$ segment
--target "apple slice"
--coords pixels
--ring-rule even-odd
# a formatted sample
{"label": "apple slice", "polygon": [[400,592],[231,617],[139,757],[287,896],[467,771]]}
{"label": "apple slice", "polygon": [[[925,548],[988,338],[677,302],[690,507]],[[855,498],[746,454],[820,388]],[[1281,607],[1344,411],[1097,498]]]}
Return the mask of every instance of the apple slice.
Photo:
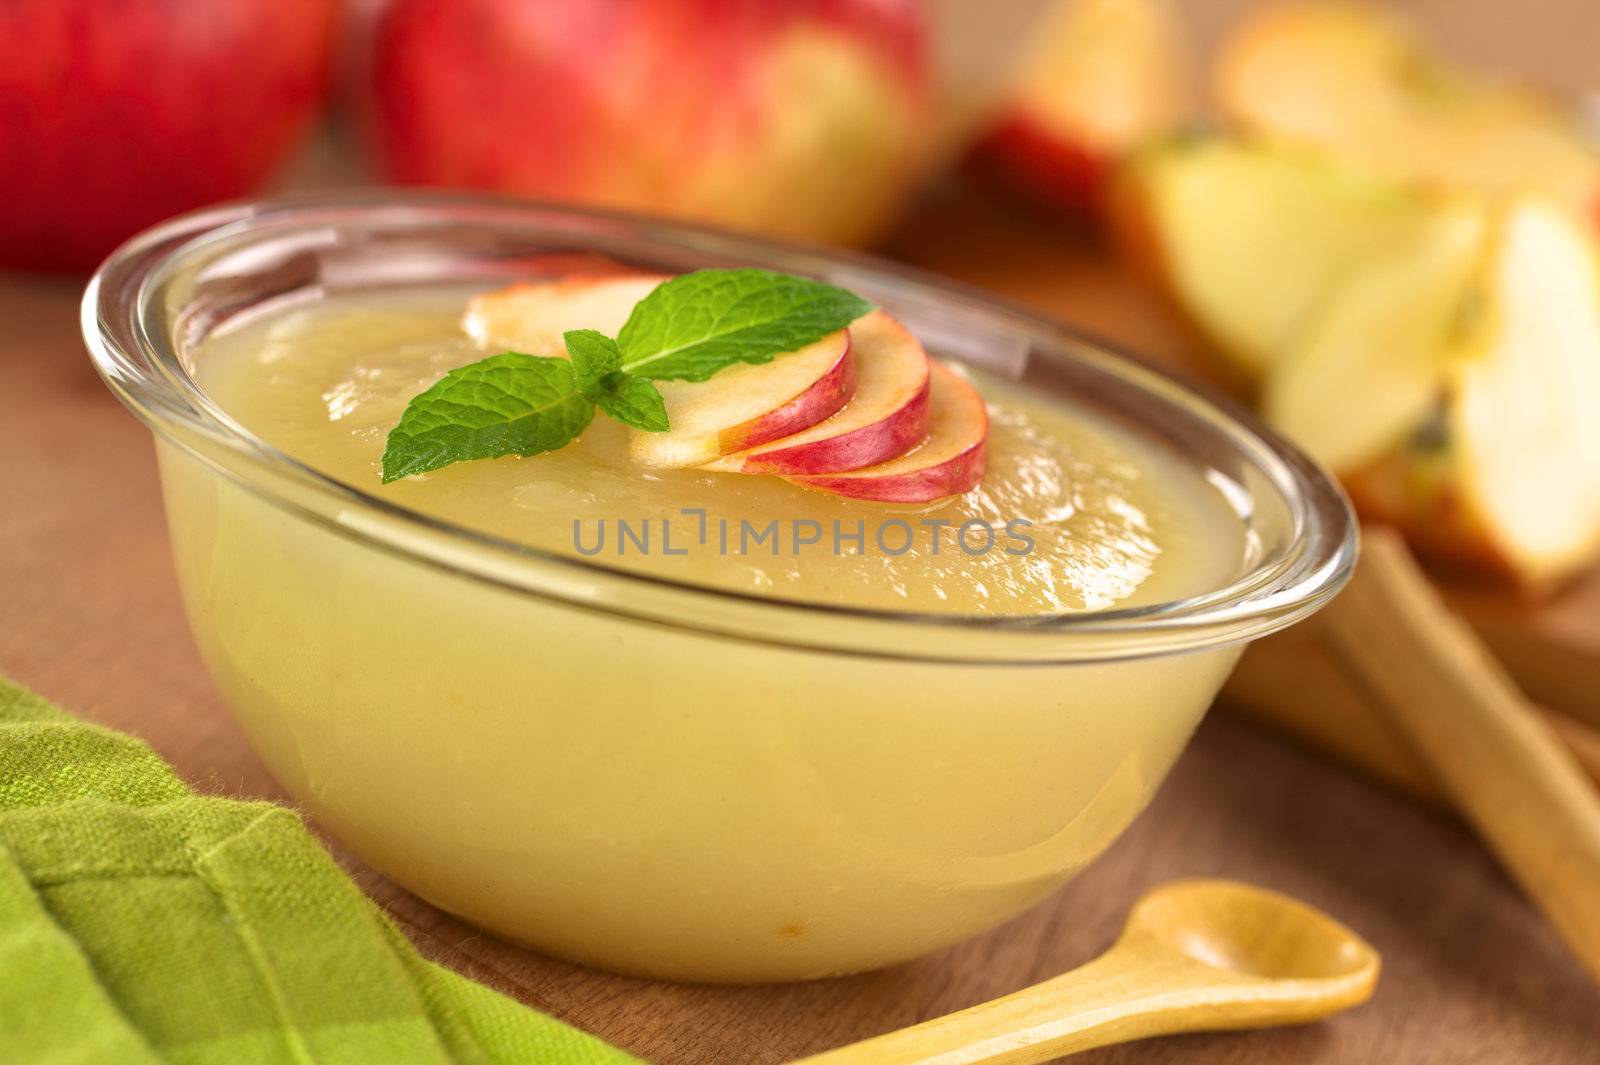
{"label": "apple slice", "polygon": [[475,297],[469,302],[462,323],[466,332],[483,348],[508,348],[530,354],[565,357],[564,332],[576,329],[593,329],[615,337],[636,304],[668,278],[659,275],[637,274],[614,276],[579,274],[548,282],[521,283]]}
{"label": "apple slice", "polygon": [[1354,470],[1392,450],[1431,415],[1450,369],[1452,331],[1462,326],[1470,287],[1484,259],[1489,217],[1484,205],[1472,198],[1442,208],[1422,227],[1389,244],[1378,245],[1313,314],[1297,340],[1266,379],[1261,398],[1262,411],[1272,423],[1289,428],[1296,442],[1333,470]]}
{"label": "apple slice", "polygon": [[1585,137],[1572,107],[1525,87],[1461,68],[1432,53],[1402,21],[1372,5],[1322,3],[1266,7],[1241,23],[1225,48],[1218,66],[1216,96],[1227,119],[1249,131],[1299,141],[1405,180],[1500,193],[1529,190],[1559,199],[1593,220],[1600,220],[1600,150]]}
{"label": "apple slice", "polygon": [[[1600,255],[1590,231],[1578,217],[1541,202],[1525,201],[1505,210],[1479,292],[1470,297],[1488,304],[1454,366],[1447,402],[1446,444],[1453,457],[1456,512],[1503,571],[1529,583],[1545,583],[1569,575],[1594,560],[1600,549]],[[1423,534],[1452,517],[1448,508],[1416,525]]]}
{"label": "apple slice", "polygon": [[788,478],[792,483],[846,497],[896,503],[923,503],[967,492],[981,480],[986,465],[989,422],[983,398],[971,385],[938,362],[930,359],[929,433],[927,439],[904,454],[879,464],[843,473]]}
{"label": "apple slice", "polygon": [[705,469],[751,474],[807,475],[841,472],[870,466],[902,454],[927,437],[930,363],[920,343],[903,325],[882,311],[875,311],[854,322],[850,328],[857,378],[856,392],[838,413],[797,433],[705,463]]}
{"label": "apple slice", "polygon": [[[663,433],[634,432],[630,438],[630,455],[641,464],[659,467],[688,467],[794,434],[836,414],[851,398],[857,385],[850,331],[840,330],[808,346],[765,363],[732,365],[705,382],[657,381],[672,429]],[[615,336],[635,304],[666,278],[649,274],[618,277],[573,277],[554,282],[518,285],[471,300],[463,327],[484,347],[505,346],[538,354],[565,356],[564,331],[587,327]]]}
{"label": "apple slice", "polygon": [[1424,212],[1420,199],[1406,190],[1301,149],[1216,139],[1186,139],[1152,147],[1131,160],[1112,194],[1113,223],[1127,251],[1146,266],[1196,326],[1229,358],[1233,373],[1254,379],[1285,351],[1300,323],[1336,280],[1375,245],[1396,239],[1396,231],[1414,225]]}
{"label": "apple slice", "polygon": [[[1466,226],[1403,268],[1377,276],[1404,289],[1384,295],[1365,281],[1339,295],[1351,306],[1329,312],[1345,336],[1309,364],[1285,363],[1284,372],[1300,375],[1300,402],[1279,405],[1279,426],[1333,460],[1364,517],[1397,525],[1418,549],[1434,557],[1539,587],[1571,574],[1600,556],[1600,252],[1584,220],[1548,201],[1526,197],[1495,209],[1480,240]],[[1477,247],[1476,261],[1453,301],[1443,298],[1462,269],[1457,255],[1462,244]],[[1322,411],[1309,404],[1321,380],[1325,385]],[[1412,424],[1397,432],[1399,414],[1408,415]],[[1268,382],[1269,397],[1283,386]]]}
{"label": "apple slice", "polygon": [[850,330],[839,330],[815,343],[762,364],[738,364],[725,368],[705,382],[657,381],[672,429],[659,433],[634,430],[630,435],[630,455],[635,461],[648,466],[676,468],[700,465],[716,458],[787,437],[825,420],[846,406],[856,391],[857,378]]}

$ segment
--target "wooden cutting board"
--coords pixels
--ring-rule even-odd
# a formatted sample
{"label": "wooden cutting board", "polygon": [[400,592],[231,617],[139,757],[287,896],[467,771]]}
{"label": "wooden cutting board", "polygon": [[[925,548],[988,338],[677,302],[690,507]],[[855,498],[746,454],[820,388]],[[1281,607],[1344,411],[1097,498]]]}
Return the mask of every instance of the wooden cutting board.
{"label": "wooden cutting board", "polygon": [[[1237,720],[1216,716],[1203,726],[1152,806],[1107,855],[1051,899],[987,935],[915,963],[878,973],[801,985],[729,989],[642,982],[567,965],[497,942],[411,897],[333,846],[339,857],[429,955],[656,1062],[765,1065],[904,1025],[1013,990],[1078,964],[1109,945],[1130,902],[1146,887],[1177,876],[1216,875],[1247,880],[1305,898],[1358,930],[1384,952],[1385,975],[1374,1001],[1350,1014],[1302,1029],[1174,1038],[1082,1055],[1084,1063],[1348,1063],[1593,1062],[1600,1035],[1600,993],[1471,837],[1455,824]],[[177,599],[148,436],[94,378],[76,333],[77,282],[0,279],[0,670],[87,717],[143,736],[195,786],[231,795],[283,798],[227,716],[190,643]],[[1066,254],[1052,275],[1038,261],[999,255],[993,268],[1011,290],[1149,352],[1182,352],[1181,340],[1156,306],[1096,257],[1081,250]],[[993,252],[955,229],[941,206],[900,238],[901,252],[960,265]]]}

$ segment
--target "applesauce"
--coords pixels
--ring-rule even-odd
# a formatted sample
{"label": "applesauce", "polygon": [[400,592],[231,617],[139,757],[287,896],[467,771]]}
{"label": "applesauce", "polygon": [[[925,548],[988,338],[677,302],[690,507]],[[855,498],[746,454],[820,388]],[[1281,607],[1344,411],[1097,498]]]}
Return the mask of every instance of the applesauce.
{"label": "applesauce", "polygon": [[[499,935],[561,956],[642,974],[720,982],[795,979],[889,965],[964,939],[1042,899],[1103,850],[1150,799],[1247,641],[1303,618],[1343,584],[1353,556],[1353,525],[1338,489],[1293,450],[1261,430],[1045,322],[886,269],[672,225],[468,198],[340,196],[320,201],[226,207],[175,221],[131,243],[98,274],[85,298],[85,334],[106,383],[154,430],[177,569],[201,657],[246,737],[289,794],[341,844],[418,895]],[[881,302],[941,353],[968,365],[1011,350],[1020,383],[976,376],[993,412],[989,477],[967,497],[917,509],[835,499],[767,477],[644,470],[625,461],[619,432],[599,418],[579,443],[555,454],[463,464],[383,487],[373,465],[404,399],[449,367],[478,357],[456,324],[467,291],[502,286],[546,255],[597,246],[649,272],[735,263],[830,277]],[[714,521],[864,521],[867,550],[834,552],[832,543],[723,552],[698,543],[688,507]],[[994,550],[968,554],[953,540],[880,552],[876,524],[961,519],[995,525]],[[575,516],[590,547],[596,521],[673,521],[674,548],[588,554],[573,542]],[[1007,555],[1004,522],[1029,520],[1034,551]]]}
{"label": "applesauce", "polygon": [[1024,615],[1107,609],[1182,599],[1227,584],[1244,565],[1243,524],[1220,494],[1176,458],[1090,413],[1030,396],[990,375],[967,370],[990,403],[989,471],[977,488],[961,497],[917,507],[845,499],[797,487],[775,477],[642,467],[629,458],[626,428],[599,414],[577,442],[558,452],[460,464],[384,486],[379,473],[385,438],[410,400],[449,370],[502,349],[474,344],[460,325],[465,299],[459,294],[412,293],[383,300],[327,301],[214,337],[197,358],[198,382],[243,427],[317,470],[405,507],[533,547],[687,582],[766,596],[895,610]]}

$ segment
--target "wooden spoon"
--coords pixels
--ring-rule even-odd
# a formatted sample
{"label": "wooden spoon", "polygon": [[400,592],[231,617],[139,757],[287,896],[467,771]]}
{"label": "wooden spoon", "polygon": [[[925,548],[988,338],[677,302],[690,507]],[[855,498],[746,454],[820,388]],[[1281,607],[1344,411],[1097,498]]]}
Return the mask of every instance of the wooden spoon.
{"label": "wooden spoon", "polygon": [[1381,966],[1377,951],[1351,931],[1310,906],[1265,889],[1223,880],[1184,880],[1158,887],[1137,902],[1117,943],[1097,959],[1073,971],[981,1005],[808,1058],[794,1065],[961,1065],[980,1062],[1013,1065],[1044,1062],[1076,1051],[1157,1035],[1192,1031],[1252,1028],[1312,1021],[1361,1003],[1371,996]]}

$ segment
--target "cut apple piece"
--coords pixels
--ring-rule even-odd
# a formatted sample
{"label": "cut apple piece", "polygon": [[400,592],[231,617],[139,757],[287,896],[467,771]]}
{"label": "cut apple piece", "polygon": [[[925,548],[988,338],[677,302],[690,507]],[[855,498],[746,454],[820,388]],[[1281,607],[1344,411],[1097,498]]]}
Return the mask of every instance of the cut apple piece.
{"label": "cut apple piece", "polygon": [[963,493],[975,486],[983,476],[986,464],[989,423],[983,398],[971,385],[938,362],[930,359],[929,413],[928,438],[904,454],[876,465],[843,473],[788,478],[792,483],[834,494],[860,499],[901,503],[923,503]]}
{"label": "cut apple piece", "polygon": [[1571,107],[1525,87],[1490,79],[1451,65],[1428,50],[1403,22],[1371,5],[1318,3],[1263,8],[1240,26],[1222,53],[1216,94],[1225,117],[1248,130],[1311,144],[1351,161],[1409,180],[1496,192],[1527,190],[1558,198],[1593,220],[1600,205],[1600,151],[1581,129]]}
{"label": "cut apple piece", "polygon": [[[794,434],[836,414],[854,395],[856,379],[849,331],[840,330],[815,343],[764,363],[734,364],[704,382],[657,381],[672,429],[661,433],[633,432],[629,451],[636,462],[656,467],[688,467]],[[565,356],[563,333],[584,327],[615,336],[636,304],[666,278],[650,274],[618,277],[575,277],[547,283],[518,285],[473,299],[468,308],[463,327],[484,347],[510,347],[535,354]]]}
{"label": "cut apple piece", "polygon": [[790,436],[835,415],[853,397],[857,384],[850,330],[840,330],[817,342],[763,364],[732,364],[704,382],[656,382],[665,404],[671,430],[657,433],[634,430],[630,436],[630,455],[635,461],[648,466],[681,468],[703,464],[716,458]]}
{"label": "cut apple piece", "polygon": [[636,274],[619,276],[579,275],[548,282],[524,283],[474,297],[469,303],[462,322],[464,330],[483,348],[510,349],[536,355],[566,356],[563,334],[568,330],[591,329],[615,337],[636,304],[668,278],[658,275]]}
{"label": "cut apple piece", "polygon": [[1172,131],[1187,113],[1186,57],[1175,14],[1166,0],[1069,0],[1059,3],[1023,64],[1022,75],[995,128],[977,147],[976,158],[1042,200],[1077,214],[1097,209],[1105,179],[1131,149],[1152,137]]}
{"label": "cut apple piece", "polygon": [[1456,445],[1462,497],[1469,511],[1475,512],[1494,551],[1511,571],[1534,581],[1558,578],[1591,561],[1600,547],[1600,256],[1588,231],[1575,216],[1531,202],[1507,212],[1488,284],[1490,298],[1478,356],[1458,361],[1449,429]]}
{"label": "cut apple piece", "polygon": [[1470,312],[1469,290],[1484,258],[1488,210],[1474,200],[1441,207],[1426,223],[1403,234],[1403,239],[1376,246],[1314,314],[1297,342],[1269,375],[1261,396],[1263,413],[1275,424],[1289,428],[1296,441],[1316,458],[1335,470],[1355,470],[1400,445],[1433,412],[1449,370],[1452,332],[1469,325],[1461,316]]}
{"label": "cut apple piece", "polygon": [[1126,249],[1146,266],[1192,320],[1247,378],[1256,376],[1285,351],[1297,327],[1337,279],[1378,244],[1396,239],[1396,231],[1415,225],[1424,212],[1418,197],[1385,181],[1372,180],[1306,151],[1215,139],[1192,139],[1156,146],[1133,158],[1114,192],[1113,218]]}
{"label": "cut apple piece", "polygon": [[[1436,558],[1507,575],[1529,586],[1552,583],[1592,561],[1600,551],[1600,254],[1584,220],[1552,203],[1526,198],[1502,206],[1493,217],[1473,274],[1440,336],[1438,305],[1426,290],[1446,287],[1453,262],[1437,276],[1413,275],[1409,293],[1434,321],[1400,328],[1392,315],[1349,316],[1352,332],[1340,346],[1346,358],[1363,360],[1371,379],[1359,396],[1349,389],[1363,371],[1320,362],[1332,379],[1319,428],[1303,433],[1294,414],[1309,408],[1299,403],[1279,423],[1291,437],[1324,436],[1323,446],[1355,463],[1371,449],[1371,438],[1394,435],[1361,427],[1375,404],[1391,418],[1385,397],[1398,373],[1400,391],[1419,394],[1414,367],[1438,367],[1438,388],[1401,443],[1366,463],[1338,469],[1364,516],[1397,525],[1419,549]],[[1359,446],[1326,441],[1339,414],[1351,424],[1350,438],[1370,438]],[[1353,328],[1364,321],[1372,331],[1364,340]],[[1317,383],[1306,379],[1296,387],[1306,395]]]}
{"label": "cut apple piece", "polygon": [[873,465],[902,454],[927,437],[930,364],[920,343],[903,325],[882,311],[875,311],[855,321],[849,329],[858,385],[847,404],[831,417],[797,433],[704,464],[705,469],[750,474],[805,475],[842,472]]}

